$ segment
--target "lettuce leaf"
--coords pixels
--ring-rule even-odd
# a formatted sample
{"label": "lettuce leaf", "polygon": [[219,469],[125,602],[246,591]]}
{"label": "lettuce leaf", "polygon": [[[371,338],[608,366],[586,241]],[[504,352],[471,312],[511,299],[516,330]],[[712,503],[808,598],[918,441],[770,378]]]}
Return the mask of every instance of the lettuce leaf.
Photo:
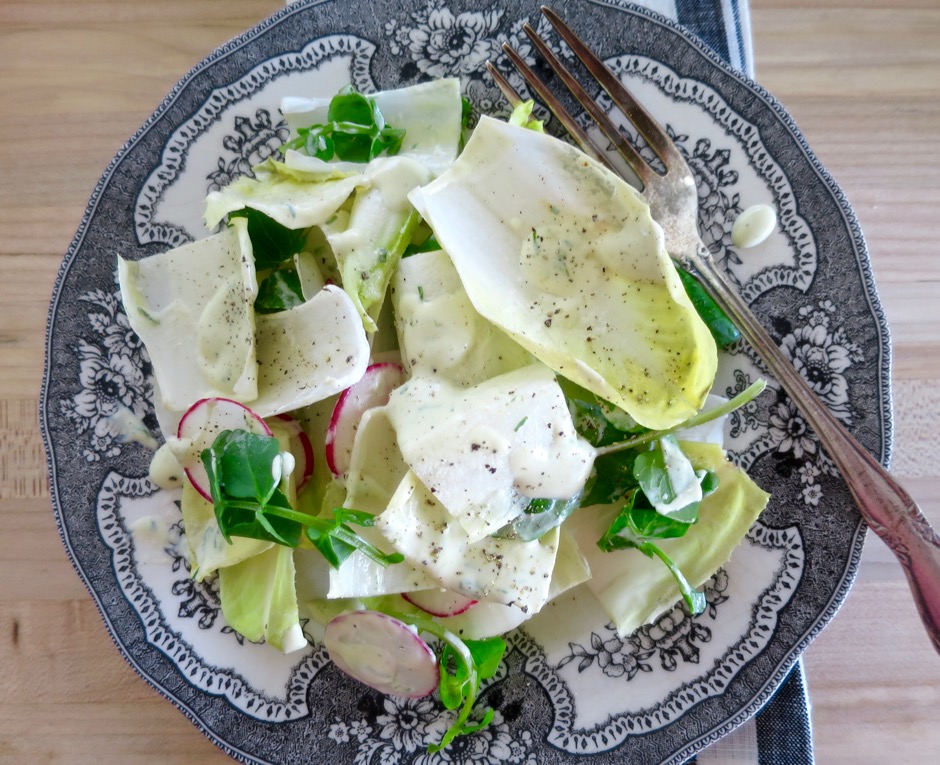
{"label": "lettuce leaf", "polygon": [[207,226],[211,231],[230,213],[248,207],[263,213],[289,229],[304,229],[321,224],[340,208],[358,187],[369,184],[368,178],[362,169],[355,171],[333,171],[329,174],[303,173],[271,158],[254,169],[255,177],[241,176],[222,189],[207,194],[204,218]]}
{"label": "lettuce leaf", "polygon": [[[462,104],[459,79],[445,78],[407,87],[370,94],[388,124],[404,130],[404,137],[398,155],[418,160],[435,175],[445,170],[457,155],[461,135]],[[331,98],[308,98],[288,97],[281,100],[281,111],[292,131],[326,121]]]}
{"label": "lettuce leaf", "polygon": [[535,363],[532,355],[500,329],[482,317],[473,306],[449,257],[441,250],[413,254],[402,261],[392,283],[392,295],[403,364],[410,375],[433,374],[459,387],[470,386],[499,375]]}
{"label": "lettuce leaf", "polygon": [[[701,501],[698,521],[680,538],[657,540],[657,545],[665,551],[693,587],[699,587],[726,562],[766,505],[769,495],[757,486],[746,473],[731,463],[720,446],[706,443],[682,442],[681,447],[696,470],[714,471],[718,478],[718,488]],[[675,604],[680,593],[671,572],[661,561],[649,558],[635,550],[604,552],[595,544],[620,510],[620,505],[581,508],[565,525],[575,536],[588,561],[593,576],[585,585],[599,600],[622,635],[627,635],[639,627],[652,621]]]}
{"label": "lettuce leaf", "polygon": [[224,567],[235,565],[270,548],[273,543],[260,540],[241,537],[233,537],[230,543],[225,540],[219,528],[213,505],[198,493],[187,479],[183,484],[181,503],[181,509],[187,544],[190,552],[191,574],[195,581],[199,582]]}
{"label": "lettuce leaf", "polygon": [[286,654],[304,647],[306,643],[300,626],[295,585],[295,568],[293,558],[293,549],[279,545],[274,546],[239,563],[219,570],[219,594],[223,615],[228,625],[248,640],[257,642],[263,639]]}
{"label": "lettuce leaf", "polygon": [[662,233],[641,195],[619,178],[569,145],[544,134],[483,117],[461,155],[448,171],[410,196],[451,258],[476,309],[554,370],[623,409],[639,423],[655,430],[678,424],[698,411],[713,383],[717,362],[716,343],[692,306],[664,248]]}
{"label": "lettuce leaf", "polygon": [[[205,239],[136,261],[118,257],[118,274],[122,299],[129,322],[146,346],[152,362],[162,407],[178,414],[184,412],[196,399],[218,395],[248,402],[257,396],[257,375],[254,304],[258,288],[246,220],[240,218],[229,228]],[[201,278],[193,278],[193,263],[197,263]]]}

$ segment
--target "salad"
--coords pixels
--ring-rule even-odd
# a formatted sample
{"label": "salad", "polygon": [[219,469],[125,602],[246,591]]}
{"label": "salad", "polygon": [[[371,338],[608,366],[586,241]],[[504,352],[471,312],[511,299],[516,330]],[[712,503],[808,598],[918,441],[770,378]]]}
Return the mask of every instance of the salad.
{"label": "salad", "polygon": [[481,116],[471,131],[457,80],[441,80],[366,96],[346,88],[331,99],[286,98],[280,106],[292,135],[280,152],[205,200],[206,238],[136,262],[118,258],[120,290],[129,321],[146,346],[154,368],[155,407],[163,439],[150,468],[157,485],[181,488],[181,509],[193,579],[217,577],[223,617],[243,637],[289,653],[321,640],[337,667],[383,693],[418,696],[439,692],[448,726],[436,748],[488,724],[493,712],[475,708],[481,683],[497,672],[506,644],[500,636],[531,618],[556,596],[578,586],[596,598],[624,636],[683,599],[693,615],[706,607],[700,587],[727,559],[767,503],[768,496],[728,459],[722,447],[723,418],[762,390],[759,382],[729,401],[712,394],[719,348],[737,339],[735,331],[690,275],[673,266],[642,194],[575,148],[544,133],[525,103],[507,121]]}

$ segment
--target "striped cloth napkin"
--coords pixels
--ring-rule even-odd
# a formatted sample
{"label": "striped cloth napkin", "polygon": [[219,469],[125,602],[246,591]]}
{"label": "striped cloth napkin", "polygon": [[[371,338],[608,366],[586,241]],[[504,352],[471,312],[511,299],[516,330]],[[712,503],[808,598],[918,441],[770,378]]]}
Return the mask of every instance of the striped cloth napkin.
{"label": "striped cloth napkin", "polygon": [[[688,761],[683,765],[814,765],[809,699],[802,662],[798,662],[776,693],[756,716]],[[632,0],[638,5],[644,6],[677,22],[706,43],[731,66],[753,77],[753,53],[748,0]],[[285,0],[288,5],[295,0]]]}

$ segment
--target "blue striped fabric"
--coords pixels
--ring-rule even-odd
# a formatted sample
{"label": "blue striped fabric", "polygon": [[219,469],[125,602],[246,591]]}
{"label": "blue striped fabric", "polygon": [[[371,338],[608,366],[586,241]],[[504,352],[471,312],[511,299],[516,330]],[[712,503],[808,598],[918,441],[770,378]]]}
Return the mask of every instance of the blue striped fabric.
{"label": "blue striped fabric", "polygon": [[704,41],[729,64],[749,75],[753,75],[749,15],[746,0],[675,0],[675,19],[686,28]]}

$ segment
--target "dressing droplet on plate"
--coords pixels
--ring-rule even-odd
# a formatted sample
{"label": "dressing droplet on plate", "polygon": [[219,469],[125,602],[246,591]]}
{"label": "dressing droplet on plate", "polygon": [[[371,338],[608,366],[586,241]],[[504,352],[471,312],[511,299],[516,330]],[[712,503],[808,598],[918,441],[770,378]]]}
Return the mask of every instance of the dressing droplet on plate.
{"label": "dressing droplet on plate", "polygon": [[763,203],[746,208],[735,220],[732,227],[732,242],[735,247],[743,249],[752,248],[767,239],[773,231],[777,222],[776,211],[771,207]]}

